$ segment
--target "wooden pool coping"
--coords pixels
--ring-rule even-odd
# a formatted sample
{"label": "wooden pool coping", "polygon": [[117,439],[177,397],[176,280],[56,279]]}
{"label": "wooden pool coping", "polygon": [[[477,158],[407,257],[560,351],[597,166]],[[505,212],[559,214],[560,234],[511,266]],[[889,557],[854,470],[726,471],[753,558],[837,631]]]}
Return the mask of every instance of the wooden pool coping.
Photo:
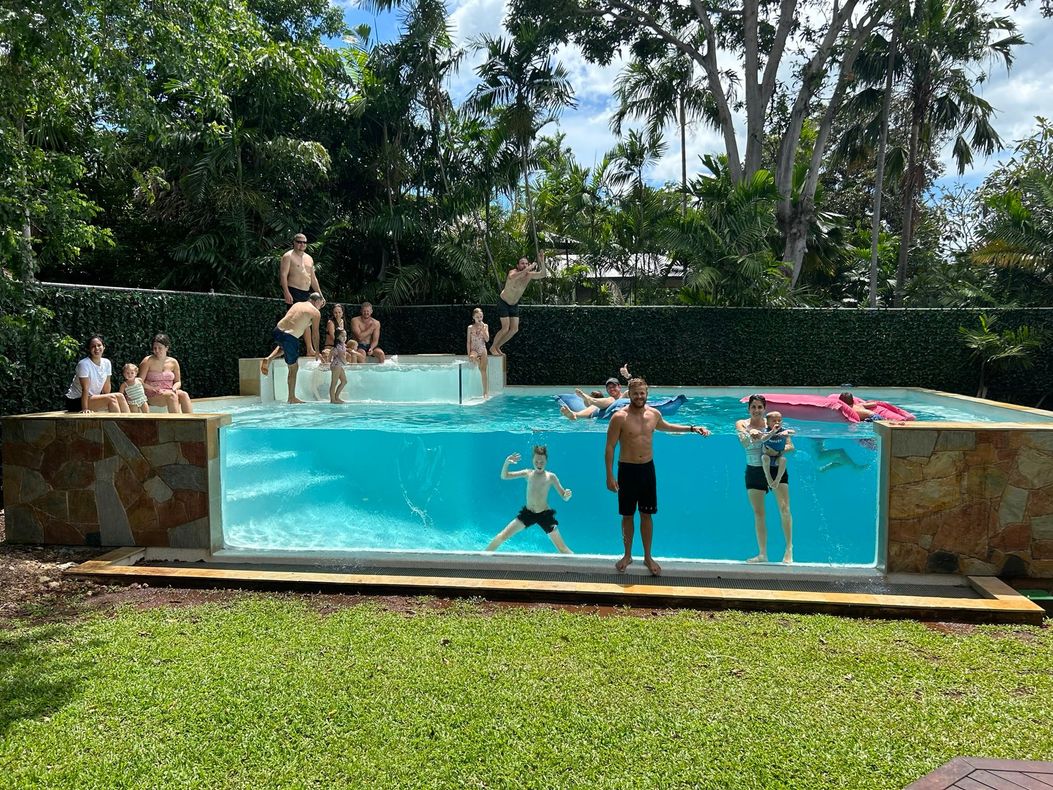
{"label": "wooden pool coping", "polygon": [[221,585],[279,588],[288,586],[344,590],[375,594],[474,596],[499,599],[710,609],[739,609],[827,613],[866,617],[956,620],[975,622],[1041,624],[1045,611],[996,577],[978,576],[964,577],[973,594],[963,598],[862,593],[708,587],[635,583],[629,576],[623,584],[459,576],[407,575],[333,572],[307,568],[295,571],[239,568],[199,562],[187,563],[186,567],[137,565],[147,557],[145,547],[120,548],[64,571],[74,577],[184,585]]}

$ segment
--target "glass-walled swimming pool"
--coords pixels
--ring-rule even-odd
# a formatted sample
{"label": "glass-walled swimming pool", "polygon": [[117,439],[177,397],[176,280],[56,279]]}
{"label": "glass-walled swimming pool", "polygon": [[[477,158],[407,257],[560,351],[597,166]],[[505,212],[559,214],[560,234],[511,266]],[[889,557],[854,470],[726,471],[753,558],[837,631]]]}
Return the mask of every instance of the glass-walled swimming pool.
{"label": "glass-walled swimming pool", "polygon": [[[560,415],[551,390],[523,389],[475,406],[360,404],[232,408],[233,424],[223,430],[224,546],[239,549],[333,552],[479,552],[515,517],[525,500],[525,481],[499,479],[504,458],[517,451],[523,458],[515,468],[528,468],[533,444],[548,446],[549,468],[574,495],[568,503],[550,493],[563,538],[574,553],[615,557],[622,553],[616,494],[607,491],[603,460],[606,424],[591,420],[570,422]],[[714,436],[656,434],[655,441],[659,510],[655,518],[654,553],[658,558],[740,562],[756,553],[753,517],[744,489],[744,454],[734,434],[734,421],[745,416],[744,390],[652,388],[651,397],[684,393],[689,400],[669,421],[707,425]],[[788,459],[796,563],[872,566],[877,562],[879,444],[872,425],[794,420],[796,451]],[[859,390],[860,398],[892,401],[926,421],[1027,421],[1031,415],[918,391]],[[500,553],[555,554],[553,546],[541,528],[530,527],[503,544]],[[782,557],[783,540],[774,496],[768,496],[769,557]]]}

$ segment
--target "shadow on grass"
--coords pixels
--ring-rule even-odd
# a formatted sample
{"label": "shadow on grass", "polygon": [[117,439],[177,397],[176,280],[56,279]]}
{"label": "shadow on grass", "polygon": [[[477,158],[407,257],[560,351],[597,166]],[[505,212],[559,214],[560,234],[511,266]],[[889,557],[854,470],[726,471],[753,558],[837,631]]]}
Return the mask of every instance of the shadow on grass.
{"label": "shadow on grass", "polygon": [[56,623],[35,626],[20,623],[17,630],[0,630],[0,739],[19,721],[44,719],[56,713],[73,698],[89,663],[83,652],[92,646],[73,642],[68,624]]}

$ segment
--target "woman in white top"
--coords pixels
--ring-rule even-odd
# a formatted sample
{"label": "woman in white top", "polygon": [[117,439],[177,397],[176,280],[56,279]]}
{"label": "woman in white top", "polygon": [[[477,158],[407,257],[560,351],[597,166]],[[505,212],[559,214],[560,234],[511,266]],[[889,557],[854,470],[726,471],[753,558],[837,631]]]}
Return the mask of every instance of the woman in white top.
{"label": "woman in white top", "polygon": [[[767,535],[765,517],[765,499],[769,489],[761,460],[764,442],[769,437],[765,418],[766,400],[762,395],[751,395],[748,402],[749,418],[737,421],[735,426],[738,437],[745,451],[746,463],[745,482],[749,501],[753,511],[759,552],[747,562],[767,562]],[[781,524],[786,544],[783,562],[789,563],[793,560],[792,537],[792,517],[789,504],[789,480],[787,472],[773,490],[779,508]],[[792,439],[788,438],[784,453],[791,453],[794,449]]]}
{"label": "woman in white top", "polygon": [[129,413],[130,409],[124,395],[120,393],[111,393],[112,367],[110,361],[102,356],[105,349],[102,338],[96,334],[88,339],[86,346],[87,356],[78,362],[74,379],[66,395],[66,404],[68,412],[90,413],[94,411],[106,411],[122,413]]}

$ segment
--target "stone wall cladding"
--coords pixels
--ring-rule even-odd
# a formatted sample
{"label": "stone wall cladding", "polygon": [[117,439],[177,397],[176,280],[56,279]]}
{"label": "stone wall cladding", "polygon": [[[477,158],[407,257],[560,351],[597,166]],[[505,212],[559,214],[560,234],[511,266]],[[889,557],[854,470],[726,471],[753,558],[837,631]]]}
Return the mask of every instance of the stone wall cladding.
{"label": "stone wall cladding", "polygon": [[977,575],[1003,575],[1053,579],[1053,424],[983,429],[948,429],[907,426],[882,427],[884,441],[890,442],[888,478],[888,572],[947,572]]}
{"label": "stone wall cladding", "polygon": [[230,422],[229,415],[139,416],[52,414],[4,418],[3,473],[7,541],[14,543],[41,543],[75,545],[211,548],[211,535],[220,535],[219,446],[219,427]]}

